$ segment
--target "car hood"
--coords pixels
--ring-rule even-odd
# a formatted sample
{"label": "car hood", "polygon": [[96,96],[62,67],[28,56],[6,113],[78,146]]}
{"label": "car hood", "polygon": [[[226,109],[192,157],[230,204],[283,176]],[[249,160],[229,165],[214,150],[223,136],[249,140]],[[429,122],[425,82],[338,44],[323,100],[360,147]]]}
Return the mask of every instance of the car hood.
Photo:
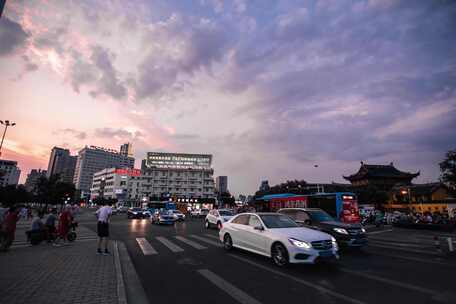
{"label": "car hood", "polygon": [[311,241],[331,240],[331,235],[320,231],[302,227],[296,227],[294,228],[276,228],[270,229],[271,232],[281,237],[290,238],[294,238],[299,240],[313,242]]}
{"label": "car hood", "polygon": [[335,221],[326,221],[324,222],[320,222],[319,225],[323,227],[332,228],[336,228],[353,229],[359,229],[363,227],[359,224],[354,224],[346,223]]}

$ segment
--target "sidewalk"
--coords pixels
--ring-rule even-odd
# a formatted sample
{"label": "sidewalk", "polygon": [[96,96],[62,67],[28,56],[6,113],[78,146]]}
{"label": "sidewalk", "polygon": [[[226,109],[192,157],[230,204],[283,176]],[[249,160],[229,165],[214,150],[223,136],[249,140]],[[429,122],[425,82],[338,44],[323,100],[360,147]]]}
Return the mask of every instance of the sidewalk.
{"label": "sidewalk", "polygon": [[[80,242],[76,241],[69,246],[55,247],[44,244],[38,246],[11,248],[9,252],[0,253],[0,303],[57,303],[61,304],[72,303],[119,303],[117,291],[119,283],[115,265],[116,261],[114,255],[106,256],[96,254],[96,240],[89,240]],[[111,243],[111,253],[115,252]]]}

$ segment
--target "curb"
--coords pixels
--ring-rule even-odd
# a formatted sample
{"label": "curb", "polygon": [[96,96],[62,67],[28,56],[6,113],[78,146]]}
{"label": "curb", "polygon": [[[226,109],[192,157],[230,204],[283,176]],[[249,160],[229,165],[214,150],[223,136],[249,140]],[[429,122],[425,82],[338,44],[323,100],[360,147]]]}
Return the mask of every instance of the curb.
{"label": "curb", "polygon": [[[125,296],[129,300],[123,303],[136,304],[148,304],[149,302],[143,287],[136,271],[126,247],[124,243],[120,241],[116,241],[116,247],[118,251],[119,265],[121,268],[124,285],[125,291],[126,289]],[[119,303],[121,303],[120,300],[119,298]]]}
{"label": "curb", "polygon": [[117,290],[118,300],[118,304],[127,304],[126,290],[125,289],[124,280],[121,267],[119,253],[118,244],[116,240],[114,243],[114,259],[116,272]]}

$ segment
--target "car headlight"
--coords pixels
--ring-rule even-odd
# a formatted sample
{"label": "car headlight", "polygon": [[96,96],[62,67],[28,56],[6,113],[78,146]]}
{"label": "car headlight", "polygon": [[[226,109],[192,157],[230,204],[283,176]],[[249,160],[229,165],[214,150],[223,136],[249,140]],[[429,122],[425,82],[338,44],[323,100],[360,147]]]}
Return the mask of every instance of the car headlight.
{"label": "car headlight", "polygon": [[301,248],[310,249],[312,246],[308,242],[297,240],[298,239],[288,238],[289,242],[295,246]]}
{"label": "car headlight", "polygon": [[366,233],[366,229],[365,228],[361,228],[361,231],[364,233]]}
{"label": "car headlight", "polygon": [[346,229],[340,228],[333,228],[334,231],[341,234],[347,234],[348,236],[348,231]]}
{"label": "car headlight", "polygon": [[133,212],[134,216],[135,215],[139,214],[137,212]]}

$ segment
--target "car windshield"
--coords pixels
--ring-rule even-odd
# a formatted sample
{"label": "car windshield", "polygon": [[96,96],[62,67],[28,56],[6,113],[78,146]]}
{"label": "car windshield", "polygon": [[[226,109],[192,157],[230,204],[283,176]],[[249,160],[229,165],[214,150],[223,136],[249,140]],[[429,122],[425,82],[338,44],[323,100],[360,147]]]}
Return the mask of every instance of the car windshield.
{"label": "car windshield", "polygon": [[169,215],[169,212],[165,211],[159,211],[159,215]]}
{"label": "car windshield", "polygon": [[323,211],[310,211],[309,213],[312,220],[313,221],[318,222],[335,221],[330,215]]}
{"label": "car windshield", "polygon": [[287,216],[278,214],[269,214],[267,215],[260,215],[261,218],[267,228],[288,228],[299,227],[292,219]]}
{"label": "car windshield", "polygon": [[181,214],[181,212],[177,210],[174,210],[170,212],[177,214]]}
{"label": "car windshield", "polygon": [[219,210],[220,217],[221,216],[233,216],[233,213],[231,211],[225,210]]}

